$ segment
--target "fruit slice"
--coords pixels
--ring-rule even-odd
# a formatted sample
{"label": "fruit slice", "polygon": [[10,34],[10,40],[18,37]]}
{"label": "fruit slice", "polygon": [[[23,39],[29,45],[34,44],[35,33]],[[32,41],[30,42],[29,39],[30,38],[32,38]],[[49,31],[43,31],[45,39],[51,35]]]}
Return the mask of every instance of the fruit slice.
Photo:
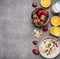
{"label": "fruit slice", "polygon": [[40,2],[42,7],[47,8],[51,5],[51,0],[41,0]]}
{"label": "fruit slice", "polygon": [[38,18],[37,14],[35,14],[34,13],[33,18]]}
{"label": "fruit slice", "polygon": [[60,36],[60,27],[51,27],[50,29],[50,33],[55,36]]}
{"label": "fruit slice", "polygon": [[40,18],[43,22],[44,21],[46,20],[46,16],[45,15],[41,15]]}
{"label": "fruit slice", "polygon": [[54,26],[59,26],[60,24],[60,17],[56,16],[53,16],[51,19],[51,24]]}
{"label": "fruit slice", "polygon": [[43,26],[45,22],[44,21],[40,21],[41,25]]}

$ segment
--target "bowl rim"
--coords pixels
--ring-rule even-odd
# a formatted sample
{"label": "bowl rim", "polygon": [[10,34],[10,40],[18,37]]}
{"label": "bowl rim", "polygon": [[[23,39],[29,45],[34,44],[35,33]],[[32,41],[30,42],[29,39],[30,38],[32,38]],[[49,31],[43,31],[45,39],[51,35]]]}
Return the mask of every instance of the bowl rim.
{"label": "bowl rim", "polygon": [[57,42],[59,47],[58,50],[60,50],[60,43],[58,39],[52,36],[46,36],[48,37],[44,37],[39,43],[39,46],[38,47],[40,55],[45,58],[53,58],[57,57],[60,53],[60,51],[59,51],[52,57],[48,57],[43,55],[40,51],[40,45],[43,40],[47,38],[54,38]]}

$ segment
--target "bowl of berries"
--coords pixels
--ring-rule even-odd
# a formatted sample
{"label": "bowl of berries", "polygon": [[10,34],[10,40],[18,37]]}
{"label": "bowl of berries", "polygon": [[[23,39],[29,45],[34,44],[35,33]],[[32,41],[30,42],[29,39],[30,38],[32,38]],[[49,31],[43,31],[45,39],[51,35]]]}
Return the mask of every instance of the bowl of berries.
{"label": "bowl of berries", "polygon": [[49,12],[46,10],[42,8],[35,8],[32,13],[31,18],[32,18],[32,22],[35,26],[40,27],[42,27],[46,25],[49,21],[48,17],[49,19]]}

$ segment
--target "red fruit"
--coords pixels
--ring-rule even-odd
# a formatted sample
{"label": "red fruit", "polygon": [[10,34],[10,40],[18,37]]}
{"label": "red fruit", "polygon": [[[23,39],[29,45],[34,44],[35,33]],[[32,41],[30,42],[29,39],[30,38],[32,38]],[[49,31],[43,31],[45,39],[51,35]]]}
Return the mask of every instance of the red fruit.
{"label": "red fruit", "polygon": [[41,9],[40,11],[38,11],[37,15],[39,16],[43,13]]}
{"label": "red fruit", "polygon": [[35,39],[32,43],[35,45],[37,45],[37,41]]}
{"label": "red fruit", "polygon": [[45,22],[44,21],[40,21],[41,25],[43,26]]}
{"label": "red fruit", "polygon": [[43,14],[46,16],[48,16],[48,11],[47,10],[43,10]]}
{"label": "red fruit", "polygon": [[32,21],[33,22],[38,19],[33,18]]}
{"label": "red fruit", "polygon": [[46,27],[43,27],[43,31],[47,31],[48,30],[48,26],[44,26]]}
{"label": "red fruit", "polygon": [[36,8],[35,11],[36,9],[36,13],[37,13],[42,9],[40,8]]}
{"label": "red fruit", "polygon": [[32,5],[34,7],[38,6],[37,5],[37,2],[33,2]]}
{"label": "red fruit", "polygon": [[36,49],[33,49],[32,52],[36,55],[40,54],[38,53],[40,52]]}
{"label": "red fruit", "polygon": [[43,22],[44,21],[46,20],[46,16],[42,14],[41,16],[40,14],[40,18]]}

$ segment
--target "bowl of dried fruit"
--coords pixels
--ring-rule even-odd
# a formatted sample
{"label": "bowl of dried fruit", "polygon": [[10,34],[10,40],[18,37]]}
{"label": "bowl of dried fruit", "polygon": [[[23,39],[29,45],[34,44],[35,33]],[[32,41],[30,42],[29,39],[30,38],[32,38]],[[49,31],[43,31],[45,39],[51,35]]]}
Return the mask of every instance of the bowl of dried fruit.
{"label": "bowl of dried fruit", "polygon": [[49,12],[46,10],[42,8],[35,8],[32,13],[31,18],[32,18],[32,22],[35,26],[40,27],[42,27],[46,25],[49,21],[48,17],[49,19]]}

